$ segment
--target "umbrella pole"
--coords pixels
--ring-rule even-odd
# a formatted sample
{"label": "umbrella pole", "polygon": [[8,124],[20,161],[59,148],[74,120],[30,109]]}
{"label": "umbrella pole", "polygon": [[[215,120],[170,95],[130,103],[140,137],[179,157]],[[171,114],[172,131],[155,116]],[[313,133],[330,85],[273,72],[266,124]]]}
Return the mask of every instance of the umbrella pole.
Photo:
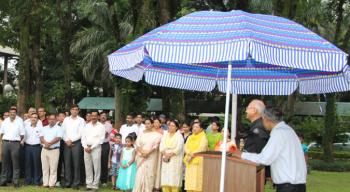
{"label": "umbrella pole", "polygon": [[231,117],[231,141],[235,143],[236,143],[235,141],[237,130],[237,108],[238,110],[237,105],[237,96],[238,98],[237,94],[232,94],[232,105],[231,114],[232,112]]}
{"label": "umbrella pole", "polygon": [[227,81],[226,92],[225,115],[224,128],[223,149],[222,148],[221,166],[220,185],[220,192],[224,192],[225,175],[226,159],[226,154],[228,129],[229,111],[230,98],[231,80],[232,64],[233,63],[229,62],[228,69]]}

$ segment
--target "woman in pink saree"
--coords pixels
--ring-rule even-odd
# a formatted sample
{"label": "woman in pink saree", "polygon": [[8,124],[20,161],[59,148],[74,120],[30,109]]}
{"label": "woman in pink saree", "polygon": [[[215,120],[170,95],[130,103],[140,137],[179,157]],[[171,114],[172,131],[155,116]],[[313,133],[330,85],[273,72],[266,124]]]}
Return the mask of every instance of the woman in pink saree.
{"label": "woman in pink saree", "polygon": [[133,192],[152,192],[155,185],[157,166],[158,162],[159,146],[162,136],[161,134],[153,130],[152,123],[154,122],[150,119],[145,119],[145,129],[141,135],[137,138],[136,143],[136,149],[137,153],[136,158],[137,166],[137,170],[134,189],[133,188]]}

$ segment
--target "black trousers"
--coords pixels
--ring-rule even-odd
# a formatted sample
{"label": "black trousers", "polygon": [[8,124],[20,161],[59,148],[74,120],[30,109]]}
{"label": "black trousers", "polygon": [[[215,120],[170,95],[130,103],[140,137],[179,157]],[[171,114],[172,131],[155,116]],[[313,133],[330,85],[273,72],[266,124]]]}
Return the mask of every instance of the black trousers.
{"label": "black trousers", "polygon": [[[2,169],[0,183],[2,185],[7,183],[7,178],[10,171],[12,169],[13,177],[12,179],[14,184],[18,184],[19,180],[20,173],[19,158],[19,152],[20,144],[19,142],[7,141],[3,140],[2,149]],[[11,161],[12,163],[12,168],[11,165]]]}
{"label": "black trousers", "polygon": [[286,183],[284,184],[278,184],[276,185],[277,191],[278,192],[306,192],[306,185],[304,184],[294,184]]}
{"label": "black trousers", "polygon": [[65,184],[66,186],[77,187],[80,185],[81,173],[81,165],[83,161],[82,154],[83,156],[83,149],[81,145],[81,141],[79,140],[74,142],[73,141],[73,146],[70,147],[65,144],[64,147],[64,151],[65,179]]}
{"label": "black trousers", "polygon": [[39,185],[41,184],[42,171],[41,162],[41,148],[40,144],[34,145],[30,145],[26,144],[25,147],[25,183],[28,185],[32,184]]}
{"label": "black trousers", "polygon": [[57,171],[57,182],[61,182],[62,174],[63,171],[61,170],[64,169],[64,147],[65,143],[64,145],[64,140],[61,140],[60,143],[60,150],[59,159]]}
{"label": "black trousers", "polygon": [[26,165],[25,161],[26,163],[25,156],[25,145],[20,145],[19,154],[19,158],[20,174],[20,178],[25,178],[25,172],[26,168],[25,167]]}
{"label": "black trousers", "polygon": [[109,153],[110,147],[109,142],[106,142],[101,145],[101,173],[100,180],[102,184],[108,182],[108,169]]}

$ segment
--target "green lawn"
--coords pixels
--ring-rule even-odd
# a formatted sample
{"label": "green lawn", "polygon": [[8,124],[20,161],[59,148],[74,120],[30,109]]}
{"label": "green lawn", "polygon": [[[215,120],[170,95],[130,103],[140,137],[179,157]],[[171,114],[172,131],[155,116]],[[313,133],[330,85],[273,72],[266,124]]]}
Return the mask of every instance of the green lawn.
{"label": "green lawn", "polygon": [[[315,171],[311,171],[307,178],[307,192],[350,192],[350,172],[327,172]],[[274,191],[271,186],[267,186],[265,192],[270,192]]]}
{"label": "green lawn", "polygon": [[[312,171],[308,176],[307,191],[310,192],[350,192],[350,172],[328,172]],[[51,190],[38,187],[31,187],[23,186],[18,190],[15,191],[24,192],[41,192],[48,191],[52,192],[57,191],[62,191],[66,192],[71,191],[75,191],[77,190],[61,189],[57,189]],[[10,187],[0,187],[0,191],[8,192],[14,190],[12,186]],[[267,184],[265,192],[272,192],[274,191],[270,185]],[[113,191],[108,188],[103,188],[98,191],[104,192],[109,191]],[[84,191],[83,188],[79,191]]]}

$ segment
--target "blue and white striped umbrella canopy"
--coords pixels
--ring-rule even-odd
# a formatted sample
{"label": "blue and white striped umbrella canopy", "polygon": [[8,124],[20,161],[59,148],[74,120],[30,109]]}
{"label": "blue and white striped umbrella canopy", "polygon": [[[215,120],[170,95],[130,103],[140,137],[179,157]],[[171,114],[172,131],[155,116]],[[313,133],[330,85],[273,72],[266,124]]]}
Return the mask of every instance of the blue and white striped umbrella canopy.
{"label": "blue and white striped umbrella canopy", "polygon": [[210,11],[202,11],[189,14],[177,20],[155,29],[116,51],[108,56],[110,70],[112,74],[126,78],[133,81],[139,81],[144,77],[149,84],[188,90],[205,91],[211,91],[217,86],[221,92],[225,92],[226,86],[228,63],[232,64],[232,84],[231,92],[235,94],[280,95],[288,95],[297,90],[302,94],[310,94],[346,91],[350,89],[350,74],[347,62],[347,54],[329,42],[301,25],[287,19],[270,15],[252,14],[241,11],[222,12]]}

